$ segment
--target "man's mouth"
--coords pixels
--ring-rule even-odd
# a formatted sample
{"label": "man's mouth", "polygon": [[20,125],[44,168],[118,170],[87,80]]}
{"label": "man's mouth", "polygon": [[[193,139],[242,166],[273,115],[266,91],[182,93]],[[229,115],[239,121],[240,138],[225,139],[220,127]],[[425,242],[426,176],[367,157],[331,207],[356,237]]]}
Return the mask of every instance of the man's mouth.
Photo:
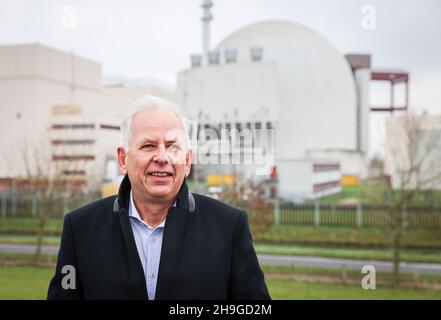
{"label": "man's mouth", "polygon": [[172,173],[168,172],[163,172],[153,171],[155,172],[150,172],[147,174],[153,176],[158,177],[163,177],[172,176]]}

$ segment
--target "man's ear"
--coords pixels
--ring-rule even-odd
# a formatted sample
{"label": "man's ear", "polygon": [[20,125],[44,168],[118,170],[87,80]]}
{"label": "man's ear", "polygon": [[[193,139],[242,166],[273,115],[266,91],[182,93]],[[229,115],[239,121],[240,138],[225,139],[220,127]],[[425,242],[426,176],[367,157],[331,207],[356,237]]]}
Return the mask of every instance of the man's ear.
{"label": "man's ear", "polygon": [[192,149],[189,149],[186,156],[185,173],[185,175],[187,178],[190,173],[191,166],[192,162]]}
{"label": "man's ear", "polygon": [[127,175],[126,158],[126,153],[123,147],[119,146],[117,150],[118,160],[119,165],[121,173],[124,175]]}

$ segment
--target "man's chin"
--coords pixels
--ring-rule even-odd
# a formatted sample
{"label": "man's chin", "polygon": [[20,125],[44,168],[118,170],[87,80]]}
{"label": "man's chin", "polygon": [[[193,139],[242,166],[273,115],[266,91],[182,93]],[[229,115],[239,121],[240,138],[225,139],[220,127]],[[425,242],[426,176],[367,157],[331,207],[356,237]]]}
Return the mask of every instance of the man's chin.
{"label": "man's chin", "polygon": [[169,185],[165,185],[163,186],[155,186],[150,188],[149,192],[152,197],[159,198],[166,198],[171,196],[172,191],[172,187]]}

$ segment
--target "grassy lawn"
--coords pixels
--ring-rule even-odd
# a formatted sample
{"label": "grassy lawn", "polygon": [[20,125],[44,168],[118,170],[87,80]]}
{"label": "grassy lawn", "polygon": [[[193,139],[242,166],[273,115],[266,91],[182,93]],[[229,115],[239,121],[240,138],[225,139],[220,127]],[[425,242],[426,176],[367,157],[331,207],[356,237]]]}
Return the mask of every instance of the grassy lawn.
{"label": "grassy lawn", "polygon": [[[268,244],[256,243],[255,246],[257,253],[266,254],[291,255],[302,256],[314,256],[340,258],[375,260],[392,260],[392,253],[390,249],[349,248],[333,247],[326,247],[298,245],[278,244]],[[402,261],[409,262],[418,262],[441,263],[441,250],[408,250],[402,250],[401,255]],[[28,235],[21,236],[15,235],[0,235],[0,244],[36,244],[36,237]],[[43,240],[44,245],[59,245],[60,240],[60,236],[46,236]]]}
{"label": "grassy lawn", "polygon": [[49,268],[21,267],[2,267],[0,269],[0,299],[45,299],[49,283],[55,269]]}
{"label": "grassy lawn", "polygon": [[[0,234],[24,234],[31,235],[36,233],[35,231],[37,227],[38,220],[34,218],[8,218],[4,219],[0,219]],[[57,219],[51,219],[46,222],[45,233],[51,235],[57,235],[61,234],[63,223],[63,219],[59,218]]]}
{"label": "grassy lawn", "polygon": [[379,299],[426,299],[437,300],[441,299],[441,291],[429,290],[403,289],[395,289],[377,286],[375,290],[365,290],[360,286],[337,284],[307,283],[303,282],[283,280],[267,279],[268,288],[273,299],[325,299],[342,299],[359,300],[364,299],[368,300]]}
{"label": "grassy lawn", "polygon": [[[389,288],[384,288],[377,286],[376,290],[363,290],[361,286],[333,284],[305,283],[296,281],[267,279],[267,283],[271,295],[273,299],[441,299],[441,291],[427,290],[403,289],[396,290]],[[53,268],[13,267],[0,267],[0,299],[45,299],[49,282],[53,273]]]}
{"label": "grassy lawn", "polygon": [[[36,236],[30,235],[0,235],[0,244],[35,244],[36,242]],[[48,245],[59,245],[60,243],[60,236],[45,236],[43,239],[43,244]]]}
{"label": "grassy lawn", "polygon": [[[366,249],[344,248],[320,247],[285,245],[261,244],[255,244],[255,248],[258,253],[303,256],[315,256],[339,258],[383,260],[392,260],[392,253],[390,249]],[[428,251],[402,250],[401,255],[402,261],[411,262],[418,262],[441,263],[441,251]]]}
{"label": "grassy lawn", "polygon": [[[312,226],[304,226],[274,225],[262,235],[257,235],[253,237],[256,242],[270,243],[303,244],[322,246],[337,246],[373,248],[391,248],[393,230],[388,228],[365,228]],[[441,249],[441,230],[436,230],[409,229],[404,231],[403,236],[403,245],[407,248],[424,248]]]}
{"label": "grassy lawn", "polygon": [[[268,275],[282,275],[287,276],[291,279],[296,276],[308,276],[310,277],[323,276],[331,278],[339,282],[343,281],[343,272],[342,268],[338,269],[329,269],[317,267],[311,267],[295,265],[287,266],[289,265],[261,265],[263,272]],[[418,279],[415,279],[415,275],[410,272],[400,272],[400,278],[402,281],[415,283],[417,280],[420,284],[423,282],[429,282],[432,284],[441,284],[441,274],[418,274]],[[378,282],[391,284],[393,279],[393,274],[389,272],[380,272],[376,272],[376,278]],[[344,273],[347,279],[359,282],[362,275],[360,270],[356,270],[346,269]]]}
{"label": "grassy lawn", "polygon": [[[392,241],[393,230],[388,228],[361,228],[349,227],[294,225],[274,225],[262,235],[254,235],[254,241],[265,243],[305,244],[319,246],[327,246],[358,247],[371,248],[375,247],[390,248]],[[403,239],[403,243],[406,248],[414,248],[441,249],[441,230],[408,229],[404,231]],[[34,235],[38,220],[30,218],[8,218],[6,219],[0,219],[0,235],[4,235],[4,242],[11,241],[6,235]],[[52,219],[47,222],[46,229],[46,235],[54,236],[54,238],[48,239],[48,243],[55,244],[57,236],[61,234],[63,221],[60,219]],[[28,241],[24,237],[19,241]]]}

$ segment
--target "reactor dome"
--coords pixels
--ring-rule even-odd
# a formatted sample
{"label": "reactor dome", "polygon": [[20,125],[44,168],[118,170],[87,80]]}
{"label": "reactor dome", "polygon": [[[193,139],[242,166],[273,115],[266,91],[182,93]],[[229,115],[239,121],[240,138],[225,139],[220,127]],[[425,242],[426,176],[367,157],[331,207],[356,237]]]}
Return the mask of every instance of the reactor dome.
{"label": "reactor dome", "polygon": [[[277,125],[277,158],[303,157],[306,150],[323,149],[331,148],[336,149],[355,149],[356,144],[357,108],[355,85],[351,69],[343,55],[323,36],[317,32],[307,27],[297,23],[281,21],[266,21],[247,26],[226,37],[214,50],[222,53],[233,49],[236,53],[236,65],[249,64],[251,52],[261,54],[261,59],[258,63],[272,65],[276,75],[261,88],[254,91],[254,96],[258,98],[266,89],[276,91],[271,102],[266,103]],[[269,82],[277,82],[274,86]],[[239,68],[236,72],[243,72]]]}

